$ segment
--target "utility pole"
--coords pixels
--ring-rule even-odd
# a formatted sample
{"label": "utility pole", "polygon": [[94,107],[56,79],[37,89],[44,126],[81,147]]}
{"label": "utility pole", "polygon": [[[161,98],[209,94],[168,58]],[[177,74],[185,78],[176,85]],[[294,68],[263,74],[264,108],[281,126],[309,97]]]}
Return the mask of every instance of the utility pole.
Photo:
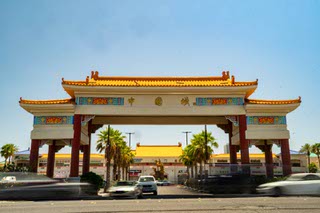
{"label": "utility pole", "polygon": [[[127,132],[126,134],[130,135],[129,136],[129,147],[131,151],[131,135],[135,133],[133,132]],[[130,164],[129,162],[128,168],[129,168],[128,178],[130,181],[130,173],[131,175],[130,170]]]}
{"label": "utility pole", "polygon": [[129,146],[131,150],[131,135],[135,133],[133,132],[128,132],[124,134],[128,134],[129,136]]}
{"label": "utility pole", "polygon": [[182,132],[182,133],[186,134],[186,147],[188,144],[188,134],[192,132],[190,131],[186,131]]}

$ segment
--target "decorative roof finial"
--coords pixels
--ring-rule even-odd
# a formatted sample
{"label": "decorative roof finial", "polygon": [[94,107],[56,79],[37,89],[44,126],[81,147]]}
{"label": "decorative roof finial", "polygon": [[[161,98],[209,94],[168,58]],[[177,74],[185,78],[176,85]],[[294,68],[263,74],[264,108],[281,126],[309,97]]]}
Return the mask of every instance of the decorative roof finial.
{"label": "decorative roof finial", "polygon": [[140,142],[135,145],[138,147],[140,147]]}
{"label": "decorative roof finial", "polygon": [[94,77],[94,71],[91,71],[91,79],[95,78]]}
{"label": "decorative roof finial", "polygon": [[299,96],[299,100],[301,103],[301,96]]}
{"label": "decorative roof finial", "polygon": [[89,81],[89,76],[87,76],[86,79],[86,85],[88,85]]}
{"label": "decorative roof finial", "polygon": [[62,83],[64,83],[64,78],[62,78]]}
{"label": "decorative roof finial", "polygon": [[178,142],[178,147],[181,147],[182,145],[182,143],[180,142]]}
{"label": "decorative roof finial", "polygon": [[235,78],[233,74],[231,78],[231,83],[234,84],[235,82]]}
{"label": "decorative roof finial", "polygon": [[94,76],[94,80],[97,80],[99,77],[99,72],[97,71],[95,71]]}
{"label": "decorative roof finial", "polygon": [[229,71],[223,71],[222,74],[222,79],[225,80],[229,79],[230,78],[229,73]]}

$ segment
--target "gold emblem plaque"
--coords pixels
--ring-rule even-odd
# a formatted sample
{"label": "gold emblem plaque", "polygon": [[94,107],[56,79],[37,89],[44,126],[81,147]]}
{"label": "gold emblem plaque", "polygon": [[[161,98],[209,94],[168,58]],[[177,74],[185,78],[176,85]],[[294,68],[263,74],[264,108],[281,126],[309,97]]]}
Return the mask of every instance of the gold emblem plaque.
{"label": "gold emblem plaque", "polygon": [[163,101],[161,97],[157,97],[155,100],[155,105],[160,106],[162,106]]}

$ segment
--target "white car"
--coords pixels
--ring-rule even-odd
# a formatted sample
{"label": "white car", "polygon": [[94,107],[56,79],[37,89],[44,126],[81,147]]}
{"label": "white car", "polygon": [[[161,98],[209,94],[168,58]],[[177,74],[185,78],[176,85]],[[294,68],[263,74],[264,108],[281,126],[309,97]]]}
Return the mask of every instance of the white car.
{"label": "white car", "polygon": [[138,180],[138,185],[141,185],[142,187],[142,192],[145,193],[153,193],[155,195],[159,194],[158,193],[157,188],[157,184],[155,178],[152,176],[140,176]]}
{"label": "white car", "polygon": [[141,198],[143,197],[142,192],[142,187],[138,185],[135,181],[118,181],[118,182],[108,189],[108,190],[110,197],[114,198],[119,197],[128,197],[137,198]]}
{"label": "white car", "polygon": [[259,193],[267,194],[275,196],[286,195],[320,195],[320,174],[312,173],[302,173],[300,174],[293,174],[289,176],[286,180],[282,181],[268,183],[258,186],[257,191]]}

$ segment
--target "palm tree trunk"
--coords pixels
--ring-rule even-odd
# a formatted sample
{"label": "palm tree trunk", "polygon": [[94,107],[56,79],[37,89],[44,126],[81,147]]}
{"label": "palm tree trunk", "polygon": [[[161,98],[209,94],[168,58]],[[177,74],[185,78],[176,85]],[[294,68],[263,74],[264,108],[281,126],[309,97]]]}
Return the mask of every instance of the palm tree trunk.
{"label": "palm tree trunk", "polygon": [[196,162],[195,165],[195,178],[198,179],[198,167]]}
{"label": "palm tree trunk", "polygon": [[128,179],[128,167],[126,165],[125,170],[125,175],[127,181]]}
{"label": "palm tree trunk", "polygon": [[121,179],[120,174],[121,176],[121,172],[120,169],[121,167],[118,161],[118,166],[117,177],[117,181],[118,181]]}
{"label": "palm tree trunk", "polygon": [[117,167],[117,163],[115,159],[116,159],[114,156],[113,163],[113,178],[114,182],[116,179]]}
{"label": "palm tree trunk", "polygon": [[190,177],[190,166],[187,166],[187,173],[189,179]]}
{"label": "palm tree trunk", "polygon": [[202,172],[203,168],[202,161],[200,161],[200,178],[202,182],[203,176],[203,170]]}
{"label": "palm tree trunk", "polygon": [[194,169],[192,164],[191,167],[191,177],[194,178]]}
{"label": "palm tree trunk", "polygon": [[122,169],[122,180],[123,178],[125,181],[126,177],[125,179],[125,174],[124,171],[125,173],[125,168],[123,166]]}

